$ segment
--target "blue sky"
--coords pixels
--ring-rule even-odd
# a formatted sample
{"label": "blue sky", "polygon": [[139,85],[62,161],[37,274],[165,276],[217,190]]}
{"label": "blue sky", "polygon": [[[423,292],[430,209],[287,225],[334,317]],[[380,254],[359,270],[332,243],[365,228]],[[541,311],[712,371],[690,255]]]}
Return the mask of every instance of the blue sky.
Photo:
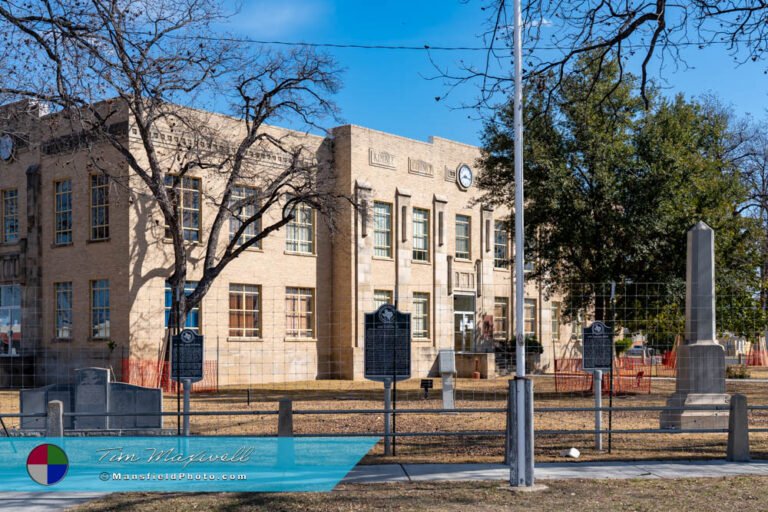
{"label": "blue sky", "polygon": [[[483,32],[486,15],[481,9],[483,0],[375,0],[242,0],[242,10],[226,29],[234,35],[264,40],[358,44],[457,46],[483,46],[478,36]],[[435,96],[445,97],[447,89],[442,80],[427,80],[439,74],[425,52],[352,49],[328,50],[345,70],[342,76],[344,87],[336,98],[343,121],[422,140],[434,135],[472,144],[479,144],[482,122],[476,112],[458,107],[471,101],[478,95],[477,86],[469,84],[453,90],[447,99],[436,102]],[[663,72],[669,94],[680,91],[690,97],[713,92],[740,115],[750,114],[759,119],[765,118],[768,107],[768,62],[751,63],[738,67],[720,46],[702,50],[692,47],[684,53],[690,69],[674,69],[670,64]],[[435,52],[430,53],[441,67],[457,70],[460,62],[477,62],[485,55],[481,52],[463,51]]]}

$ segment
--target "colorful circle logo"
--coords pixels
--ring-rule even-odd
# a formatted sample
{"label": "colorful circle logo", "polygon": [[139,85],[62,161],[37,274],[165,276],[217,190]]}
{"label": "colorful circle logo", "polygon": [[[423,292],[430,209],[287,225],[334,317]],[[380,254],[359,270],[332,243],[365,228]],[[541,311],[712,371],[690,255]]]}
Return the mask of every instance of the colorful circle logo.
{"label": "colorful circle logo", "polygon": [[58,446],[51,444],[41,444],[34,448],[27,457],[27,470],[30,478],[39,484],[48,486],[53,485],[61,481],[66,475],[69,465],[68,458],[65,452]]}

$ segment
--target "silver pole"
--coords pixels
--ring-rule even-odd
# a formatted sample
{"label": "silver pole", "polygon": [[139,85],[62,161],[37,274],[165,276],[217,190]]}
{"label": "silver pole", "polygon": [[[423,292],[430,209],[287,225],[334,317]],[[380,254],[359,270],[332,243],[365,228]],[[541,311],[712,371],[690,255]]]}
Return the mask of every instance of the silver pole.
{"label": "silver pole", "polygon": [[524,311],[524,201],[523,166],[522,82],[521,19],[520,0],[514,0],[514,122],[514,173],[515,199],[514,203],[515,225],[515,329],[517,349],[516,354],[516,377],[521,378],[526,376],[525,366]]}
{"label": "silver pole", "polygon": [[[391,446],[391,412],[384,412],[384,455],[388,456],[392,455]],[[392,401],[391,403],[392,393],[392,380],[389,378],[384,378],[384,406],[386,411],[391,411]]]}
{"label": "silver pole", "polygon": [[183,395],[184,407],[183,430],[183,435],[187,438],[190,434],[190,399],[191,379],[183,379]]}
{"label": "silver pole", "polygon": [[[531,386],[526,386],[524,321],[524,194],[523,151],[523,123],[522,56],[522,25],[521,0],[514,0],[514,140],[515,202],[514,206],[515,220],[515,330],[516,344],[516,409],[516,454],[514,466],[511,470],[510,484],[514,486],[529,486],[533,485],[532,417],[525,421],[528,410],[527,405],[533,406]],[[530,421],[531,429],[525,428]]]}
{"label": "silver pole", "polygon": [[595,405],[595,449],[598,451],[602,451],[603,447],[602,442],[602,412],[600,409],[602,406],[602,370],[595,370],[593,376],[593,381]]}

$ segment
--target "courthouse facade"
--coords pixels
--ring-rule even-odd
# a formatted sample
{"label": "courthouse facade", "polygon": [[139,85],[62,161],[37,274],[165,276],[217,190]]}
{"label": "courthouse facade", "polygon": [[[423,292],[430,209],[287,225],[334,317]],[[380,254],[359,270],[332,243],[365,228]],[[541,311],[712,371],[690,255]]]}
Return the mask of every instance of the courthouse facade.
{"label": "courthouse facade", "polygon": [[[508,211],[483,207],[476,184],[479,148],[435,137],[423,142],[352,125],[334,128],[330,147],[324,138],[298,133],[292,135],[314,148],[332,147],[335,192],[355,199],[360,208],[343,208],[332,231],[309,207],[301,207],[292,222],[237,258],[221,274],[186,324],[205,336],[206,372],[221,386],[329,379],[359,379],[363,378],[364,314],[390,302],[412,315],[412,377],[434,376],[439,349],[455,349],[460,372],[491,377],[505,371],[508,358],[495,356],[504,341],[512,337],[514,301],[511,264],[513,250],[506,222]],[[166,282],[174,262],[159,208],[116,151],[102,147],[100,158],[111,163],[112,176],[93,171],[87,141],[56,116],[6,105],[0,140],[0,385],[42,383],[65,379],[74,367],[97,366],[113,368],[116,378],[152,385],[146,374],[161,358],[171,300]],[[552,372],[554,359],[574,349],[573,326],[561,320],[561,304],[531,282],[527,283],[525,331],[543,342],[540,368]],[[180,184],[190,255],[190,288],[199,277],[206,233],[213,220],[218,177],[194,169]],[[115,117],[110,131],[121,136],[137,155],[144,151],[127,113]],[[255,165],[274,168],[283,164],[280,155],[264,151],[253,153]],[[223,132],[238,133],[237,120],[210,114]],[[172,149],[180,134],[157,132],[152,136]],[[241,183],[235,194],[247,194],[250,183]]]}

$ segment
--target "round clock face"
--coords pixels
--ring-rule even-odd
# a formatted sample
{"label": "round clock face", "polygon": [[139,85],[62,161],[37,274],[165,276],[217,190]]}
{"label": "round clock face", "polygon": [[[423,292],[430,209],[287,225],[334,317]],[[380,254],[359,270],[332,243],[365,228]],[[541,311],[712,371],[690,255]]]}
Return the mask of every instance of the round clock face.
{"label": "round clock face", "polygon": [[0,137],[0,158],[4,161],[9,161],[13,154],[13,139],[7,134]]}
{"label": "round clock face", "polygon": [[471,168],[465,164],[462,164],[459,168],[457,173],[457,177],[458,183],[461,188],[466,190],[472,185],[473,179],[473,174]]}

